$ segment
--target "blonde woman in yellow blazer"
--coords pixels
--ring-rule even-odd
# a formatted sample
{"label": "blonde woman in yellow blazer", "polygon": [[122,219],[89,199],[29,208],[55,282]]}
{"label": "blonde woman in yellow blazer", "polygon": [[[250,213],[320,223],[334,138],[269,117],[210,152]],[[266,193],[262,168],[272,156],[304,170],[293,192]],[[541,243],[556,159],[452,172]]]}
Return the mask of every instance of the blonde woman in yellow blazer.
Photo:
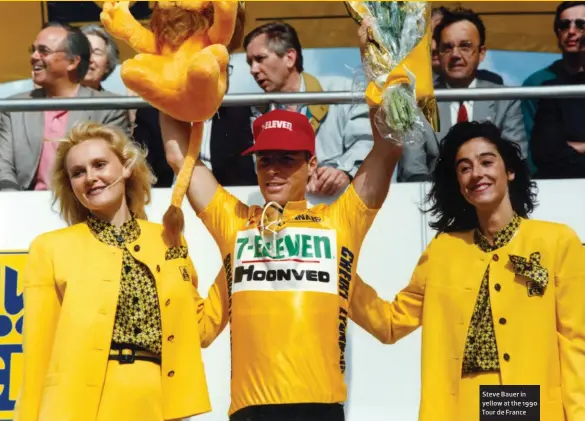
{"label": "blonde woman in yellow blazer", "polygon": [[22,386],[15,410],[15,421],[159,421],[189,417],[211,411],[201,354],[198,321],[203,318],[197,304],[201,301],[192,282],[196,277],[186,246],[168,248],[163,240],[161,225],[146,221],[145,206],[150,200],[150,188],[153,178],[145,160],[145,154],[118,129],[91,123],[74,127],[58,148],[51,187],[63,217],[70,227],[40,235],[31,244],[24,279],[25,323],[24,328],[24,370]]}
{"label": "blonde woman in yellow blazer", "polygon": [[459,123],[452,128],[443,142],[429,198],[433,205],[429,210],[438,218],[432,225],[438,232],[421,257],[409,284],[399,292],[392,303],[382,301],[371,287],[356,288],[350,318],[385,343],[394,343],[422,325],[422,378],[419,421],[480,421],[480,385],[540,385],[540,421],[585,421],[585,249],[575,232],[563,224],[526,219],[534,206],[533,186],[517,145],[503,140],[497,128],[490,123]]}

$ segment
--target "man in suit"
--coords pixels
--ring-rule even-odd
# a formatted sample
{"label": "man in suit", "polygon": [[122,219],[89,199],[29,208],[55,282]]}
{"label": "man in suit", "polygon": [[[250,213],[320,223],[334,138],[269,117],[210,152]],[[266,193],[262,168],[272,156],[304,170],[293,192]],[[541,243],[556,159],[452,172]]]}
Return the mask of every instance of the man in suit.
{"label": "man in suit", "polygon": [[[129,134],[129,125],[126,113],[122,110],[80,110],[76,111],[16,112],[0,114],[0,190],[47,190],[50,182],[50,170],[53,163],[59,139],[63,137],[75,123],[85,120],[91,120],[99,123],[117,125]],[[102,97],[112,95],[79,85],[88,71],[91,52],[91,48],[87,37],[78,29],[65,24],[55,23],[48,23],[38,34],[31,48],[31,61],[34,85],[40,87],[32,91],[16,95],[11,98],[51,98]]]}
{"label": "man in suit", "polygon": [[[441,70],[441,77],[436,81],[435,88],[443,89],[480,88],[489,88],[503,86],[478,78],[478,67],[485,57],[486,53],[486,32],[484,24],[477,14],[470,10],[462,9],[451,11],[445,11],[443,19],[437,26],[434,34],[438,47],[438,52]],[[442,140],[450,128],[458,122],[463,121],[489,121],[496,125],[502,132],[502,136],[508,140],[516,142],[521,148],[522,154],[526,159],[528,152],[528,145],[525,133],[520,101],[516,100],[487,100],[483,101],[469,101],[439,102],[440,131],[437,137]]]}
{"label": "man in suit", "polygon": [[[436,40],[433,36],[431,52],[432,58],[433,79],[435,82],[440,79],[440,63]],[[486,69],[478,69],[475,78],[488,81],[498,84],[503,85],[504,82],[502,76]],[[434,33],[436,27],[442,20],[445,12],[449,10],[443,6],[439,7],[433,7],[431,17],[431,31]]]}

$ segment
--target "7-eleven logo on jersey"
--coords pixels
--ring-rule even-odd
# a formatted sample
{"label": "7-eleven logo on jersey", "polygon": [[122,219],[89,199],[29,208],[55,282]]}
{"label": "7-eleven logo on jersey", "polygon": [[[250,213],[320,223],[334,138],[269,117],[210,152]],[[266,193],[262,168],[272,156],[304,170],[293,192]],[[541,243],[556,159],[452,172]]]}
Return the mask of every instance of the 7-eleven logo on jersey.
{"label": "7-eleven logo on jersey", "polygon": [[240,231],[237,236],[234,253],[233,293],[244,291],[310,291],[337,294],[337,256],[336,230],[289,227],[281,230],[276,234],[268,233],[261,237],[259,229],[252,229]]}

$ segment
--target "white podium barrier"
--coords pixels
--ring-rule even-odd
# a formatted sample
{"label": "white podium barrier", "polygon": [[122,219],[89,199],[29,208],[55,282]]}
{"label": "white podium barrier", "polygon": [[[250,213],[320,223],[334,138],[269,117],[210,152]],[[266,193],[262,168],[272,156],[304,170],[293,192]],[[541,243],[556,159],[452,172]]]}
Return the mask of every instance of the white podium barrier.
{"label": "white podium barrier", "polygon": [[[348,398],[346,412],[348,421],[417,421],[420,393],[420,330],[392,346],[383,345],[351,322],[348,329],[347,370]],[[364,243],[357,269],[363,279],[374,287],[383,298],[390,300],[407,282],[421,253],[434,234],[428,226],[428,216],[421,213],[419,209],[428,190],[428,185],[416,183],[392,184],[389,197],[377,217]],[[36,235],[65,226],[51,206],[49,192],[0,193],[0,251],[26,250]],[[585,240],[585,180],[540,181],[538,199],[540,204],[532,217],[569,224]],[[211,413],[194,418],[199,421],[215,421],[226,420],[230,399],[230,356],[228,327],[203,354],[213,409]],[[220,254],[212,238],[185,200],[183,208],[186,219],[185,235],[189,245],[190,253],[199,274],[201,295],[205,296],[221,266]],[[170,202],[170,189],[154,190],[153,202],[148,209],[149,220],[160,222]],[[263,200],[257,188],[229,188],[232,193],[248,204],[262,204]],[[12,390],[10,396],[17,396]]]}

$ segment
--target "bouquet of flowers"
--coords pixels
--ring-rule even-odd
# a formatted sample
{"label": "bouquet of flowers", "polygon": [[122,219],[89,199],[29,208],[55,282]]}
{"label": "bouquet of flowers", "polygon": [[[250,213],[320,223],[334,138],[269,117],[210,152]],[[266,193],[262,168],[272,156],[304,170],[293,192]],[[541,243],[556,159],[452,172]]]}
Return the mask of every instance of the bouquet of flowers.
{"label": "bouquet of flowers", "polygon": [[365,75],[367,79],[366,100],[370,106],[379,106],[376,118],[378,129],[385,138],[400,144],[422,142],[424,128],[422,119],[426,118],[434,129],[438,131],[438,118],[436,101],[434,97],[431,58],[430,6],[428,2],[399,1],[346,1],[345,3],[351,16],[360,24],[364,18],[369,17],[371,21],[363,64]]}

